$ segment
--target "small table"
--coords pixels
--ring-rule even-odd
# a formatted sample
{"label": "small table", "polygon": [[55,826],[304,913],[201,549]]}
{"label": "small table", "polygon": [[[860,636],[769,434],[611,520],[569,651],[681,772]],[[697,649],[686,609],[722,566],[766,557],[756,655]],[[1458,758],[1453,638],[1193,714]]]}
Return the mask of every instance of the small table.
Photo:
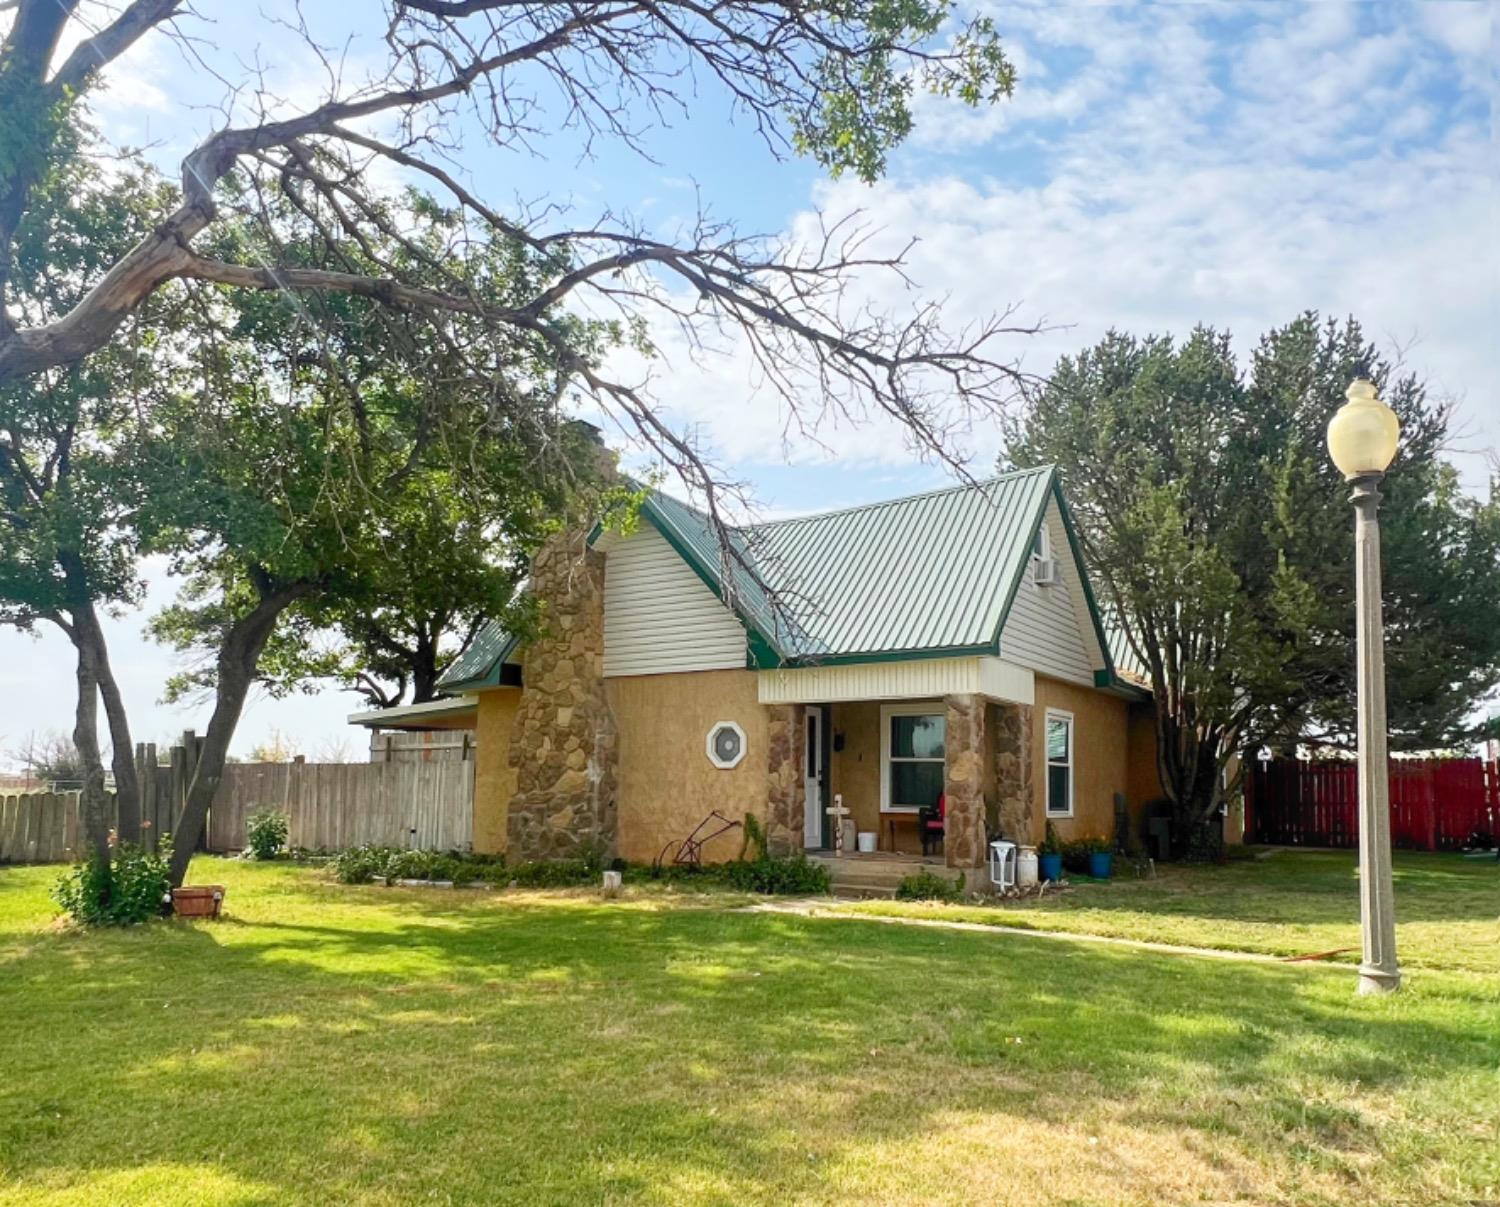
{"label": "small table", "polygon": [[888,840],[888,850],[894,853],[898,851],[896,841],[897,823],[910,823],[918,832],[920,839],[920,815],[916,812],[901,812],[891,811],[883,814],[886,821]]}

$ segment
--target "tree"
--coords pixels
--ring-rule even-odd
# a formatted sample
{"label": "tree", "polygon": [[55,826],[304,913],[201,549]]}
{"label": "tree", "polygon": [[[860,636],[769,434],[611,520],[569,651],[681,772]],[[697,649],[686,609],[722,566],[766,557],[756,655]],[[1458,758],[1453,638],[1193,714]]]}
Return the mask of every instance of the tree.
{"label": "tree", "polygon": [[31,733],[24,745],[11,752],[11,760],[27,777],[43,784],[61,782],[68,785],[82,782],[85,774],[83,762],[72,739],[64,734],[53,731],[43,734]]}
{"label": "tree", "polygon": [[[122,338],[88,359],[0,385],[0,622],[28,631],[40,623],[54,624],[77,650],[77,706],[72,740],[82,759],[81,783],[89,837],[96,854],[105,854],[109,827],[97,733],[97,707],[103,703],[112,742],[119,833],[130,839],[138,836],[139,802],[129,725],[100,624],[100,610],[132,603],[139,593],[133,536],[128,521],[134,498],[111,460],[120,429],[162,384],[161,362],[175,354],[168,337],[178,297],[162,292],[138,309]],[[140,239],[167,207],[158,183],[136,166],[108,175],[85,158],[72,155],[32,189],[33,204],[16,228],[8,250],[8,302],[12,316],[43,326],[78,304],[93,277]]]}
{"label": "tree", "polygon": [[[585,394],[655,451],[700,494],[729,558],[742,560],[722,518],[726,490],[689,436],[672,430],[645,385],[607,372],[599,348],[556,316],[588,308],[618,315],[620,331],[648,352],[647,318],[679,324],[694,341],[710,329],[737,333],[804,429],[824,410],[889,413],[905,424],[916,446],[953,462],[946,440],[952,429],[1000,406],[1024,376],[989,353],[998,335],[1025,330],[998,319],[950,335],[931,304],[898,318],[861,308],[848,292],[863,272],[902,272],[902,257],[869,254],[862,231],[841,223],[812,245],[749,237],[704,218],[679,240],[612,216],[579,226],[547,207],[502,206],[475,193],[450,167],[469,129],[502,146],[532,141],[541,89],[564,106],[556,120],[634,147],[639,126],[684,103],[694,72],[714,80],[777,154],[790,149],[872,181],[909,129],[915,87],[982,105],[1009,94],[1014,75],[986,18],[944,26],[947,0],[912,3],[516,5],[512,0],[393,0],[381,45],[386,61],[368,80],[352,82],[330,60],[321,101],[290,116],[239,106],[186,157],[169,205],[121,247],[98,241],[68,282],[75,292],[41,312],[16,308],[18,249],[58,195],[49,186],[100,149],[77,132],[102,70],[143,39],[177,38],[190,62],[197,50],[186,0],[129,0],[103,28],[87,28],[74,0],[12,0],[0,17],[0,275],[0,386],[19,388],[138,344],[133,325],[155,297],[186,300],[182,331],[213,350],[224,291],[306,311],[336,327],[352,302],[382,338],[441,348],[454,379],[506,381],[489,350],[496,345],[551,359],[560,386]],[[235,517],[227,504],[250,497],[247,466],[224,457],[312,453],[331,474],[341,462],[356,473],[330,495],[356,507],[380,466],[358,389],[343,389],[340,418],[315,431],[240,388],[232,405],[198,421],[180,406],[137,418],[153,474],[144,529],[155,547],[171,550],[196,581],[196,616],[177,634],[207,653],[189,630],[212,634],[215,713],[177,845],[184,861],[251,682],[287,611],[343,580],[317,558],[341,546],[291,520],[295,490]],[[412,238],[404,210],[374,188],[371,164],[388,166],[443,193],[451,239]],[[102,785],[92,709],[111,696],[92,630],[82,625],[76,736],[94,784]],[[513,255],[524,265],[496,292],[470,274],[469,244]],[[523,391],[494,389],[484,431],[531,421]],[[84,613],[120,592],[88,580],[71,599]],[[323,53],[306,27],[276,23],[277,38],[299,33],[308,51]],[[175,470],[162,431],[191,441]],[[90,516],[93,551],[119,524]],[[409,452],[426,447],[421,427],[397,435]],[[264,538],[289,525],[300,540],[272,547]],[[122,715],[114,737],[117,760],[130,752]],[[286,235],[300,223],[316,229],[316,241]],[[266,440],[252,439],[246,422],[266,424]]]}
{"label": "tree", "polygon": [[[520,551],[589,494],[593,477],[574,455],[578,436],[559,410],[568,373],[554,350],[581,357],[613,337],[610,327],[556,311],[538,318],[546,338],[519,331],[503,337],[463,314],[438,325],[421,312],[402,316],[360,296],[298,299],[210,288],[200,299],[206,313],[199,326],[213,334],[187,360],[185,388],[157,403],[127,456],[141,502],[133,519],[144,549],[169,555],[186,582],[181,598],[153,620],[153,631],[199,661],[170,685],[169,699],[195,689],[211,692],[213,708],[177,832],[172,875],[180,881],[190,857],[184,836],[196,834],[219,783],[230,743],[252,686],[277,694],[298,689],[320,670],[315,638],[327,625],[371,603],[396,558],[413,559],[414,515],[441,515],[450,508],[483,521],[495,544]],[[525,248],[473,239],[463,232],[459,216],[415,194],[390,204],[387,225],[402,234],[373,236],[354,244],[325,234],[324,211],[313,200],[278,214],[274,234],[281,257],[304,264],[362,266],[378,254],[405,265],[408,247],[444,261],[444,274],[463,279],[469,295],[496,304],[558,267]],[[257,238],[260,232],[236,227],[234,238]]]}
{"label": "tree", "polygon": [[1226,333],[1200,326],[1185,341],[1111,333],[1094,347],[1061,361],[1045,390],[1007,426],[1008,457],[1015,465],[1058,464],[1090,565],[1152,687],[1157,714],[1158,766],[1164,788],[1175,809],[1180,848],[1196,854],[1213,841],[1210,823],[1222,801],[1239,786],[1225,774],[1233,757],[1264,745],[1349,742],[1354,724],[1353,557],[1347,490],[1325,453],[1325,427],[1353,377],[1371,376],[1403,423],[1402,447],[1382,489],[1391,728],[1397,748],[1452,743],[1466,734],[1472,710],[1500,673],[1500,490],[1484,502],[1466,495],[1441,454],[1449,429],[1450,407],[1431,398],[1419,381],[1379,356],[1355,320],[1322,322],[1310,312],[1263,337],[1242,373]]}
{"label": "tree", "polygon": [[334,675],[377,709],[437,699],[438,676],[488,619],[502,619],[517,609],[517,589],[525,573],[524,553],[535,540],[517,540],[490,516],[472,514],[459,492],[408,489],[393,507],[395,525],[388,557],[379,558],[366,568],[361,590],[319,611],[318,621],[336,627],[343,645]]}

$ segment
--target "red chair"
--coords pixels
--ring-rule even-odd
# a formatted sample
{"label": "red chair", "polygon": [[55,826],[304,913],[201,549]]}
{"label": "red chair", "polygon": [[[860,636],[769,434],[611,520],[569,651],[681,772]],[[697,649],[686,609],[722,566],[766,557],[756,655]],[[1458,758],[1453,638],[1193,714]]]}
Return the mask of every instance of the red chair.
{"label": "red chair", "polygon": [[929,855],[934,843],[941,845],[944,839],[946,815],[946,794],[940,794],[936,806],[923,806],[919,811],[919,832],[923,856]]}

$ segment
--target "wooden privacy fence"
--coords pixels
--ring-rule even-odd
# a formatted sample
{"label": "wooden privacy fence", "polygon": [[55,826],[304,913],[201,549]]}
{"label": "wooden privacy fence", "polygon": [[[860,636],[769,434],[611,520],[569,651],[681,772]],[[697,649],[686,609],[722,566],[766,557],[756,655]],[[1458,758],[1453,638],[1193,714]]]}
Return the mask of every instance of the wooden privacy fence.
{"label": "wooden privacy fence", "polygon": [[72,859],[80,847],[82,831],[78,792],[53,792],[32,791],[0,794],[0,863],[54,862]]}
{"label": "wooden privacy fence", "polygon": [[219,851],[243,847],[246,817],[259,809],[276,808],[289,814],[289,844],[310,849],[336,850],[367,843],[412,848],[462,849],[472,842],[474,761],[456,761],[324,764],[241,764],[229,766],[211,809],[207,831],[208,848]]}
{"label": "wooden privacy fence", "polygon": [[[210,811],[200,849],[219,852],[243,849],[248,814],[271,807],[289,814],[289,844],[315,850],[334,850],[367,843],[399,847],[461,849],[472,843],[474,764],[472,758],[460,761],[318,764],[228,764]],[[0,794],[0,863],[60,862],[77,858],[85,846],[80,792]],[[137,768],[142,794],[143,844],[155,850],[160,834],[172,831],[194,769],[198,741],[190,734],[161,761],[153,744],[137,749]]]}
{"label": "wooden privacy fence", "polygon": [[[1390,760],[1389,785],[1392,843],[1399,848],[1431,850],[1457,850],[1474,834],[1500,836],[1500,762],[1476,758]],[[1281,845],[1355,847],[1358,842],[1358,767],[1353,761],[1315,762],[1287,758],[1254,763],[1248,776],[1246,799],[1246,833],[1248,841]]]}

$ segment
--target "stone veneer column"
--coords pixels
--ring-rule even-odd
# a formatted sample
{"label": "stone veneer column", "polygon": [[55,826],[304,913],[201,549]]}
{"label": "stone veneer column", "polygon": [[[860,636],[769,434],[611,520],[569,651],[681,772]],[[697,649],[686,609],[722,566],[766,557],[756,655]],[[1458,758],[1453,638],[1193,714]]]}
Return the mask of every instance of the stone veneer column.
{"label": "stone veneer column", "polygon": [[1032,706],[1010,703],[998,703],[995,707],[995,721],[993,737],[995,769],[1001,833],[1007,839],[1028,845],[1035,843],[1038,837],[1032,833],[1035,814],[1034,809],[1032,715]]}
{"label": "stone veneer column", "polygon": [[984,760],[986,703],[981,696],[966,694],[945,696],[946,725],[945,736],[945,779],[946,813],[944,847],[947,866],[973,869],[985,863]]}
{"label": "stone veneer column", "polygon": [[784,856],[803,849],[805,780],[803,772],[803,757],[805,742],[805,712],[802,705],[768,705],[767,793],[768,801],[765,823],[768,850],[773,854]]}
{"label": "stone veneer column", "polygon": [[589,548],[583,531],[558,533],[546,541],[533,558],[529,586],[543,605],[542,632],[527,647],[524,660],[524,687],[512,728],[510,763],[516,770],[516,789],[508,810],[508,854],[514,860],[573,858],[596,846],[609,859],[616,851],[616,724],[606,698],[603,671],[603,592],[605,565],[603,556]]}

